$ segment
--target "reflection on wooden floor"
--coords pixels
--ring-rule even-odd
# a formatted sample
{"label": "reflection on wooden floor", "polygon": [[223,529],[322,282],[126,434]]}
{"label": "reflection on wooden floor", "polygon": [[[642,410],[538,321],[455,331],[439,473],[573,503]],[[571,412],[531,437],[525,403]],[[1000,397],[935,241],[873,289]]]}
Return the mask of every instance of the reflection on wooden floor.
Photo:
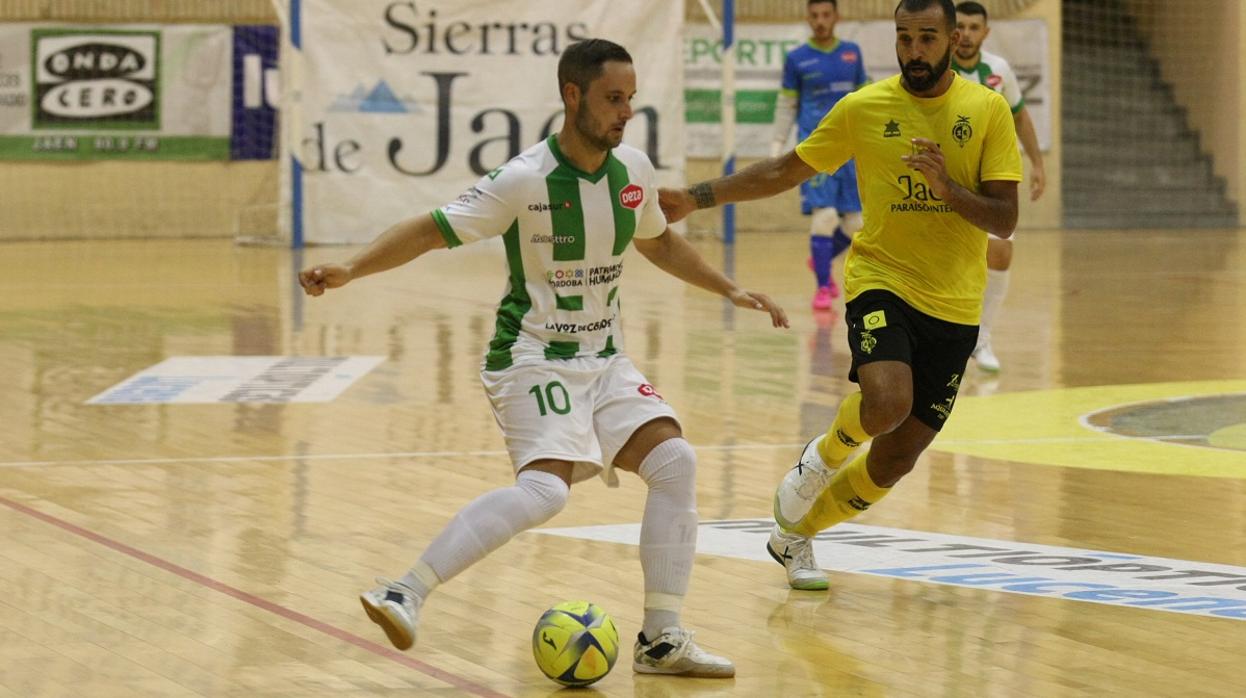
{"label": "reflection on wooden floor", "polygon": [[[503,282],[501,250],[485,246],[436,255],[321,299],[303,299],[291,276],[298,264],[346,256],[342,249],[284,250],[236,248],[225,242],[96,242],[4,245],[0,300],[0,527],[0,696],[546,696],[556,691],[531,662],[528,631],[545,606],[586,596],[613,614],[628,647],[640,621],[641,571],[631,545],[526,533],[442,588],[427,605],[419,645],[407,654],[395,653],[361,613],[355,596],[377,575],[399,575],[460,505],[512,476],[476,374]],[[1012,286],[995,345],[1006,367],[997,380],[971,370],[964,390],[965,420],[886,501],[859,519],[859,524],[1246,567],[1246,459],[1233,424],[1216,426],[1221,449],[1154,442],[1159,464],[1141,472],[1128,457],[1095,469],[1044,463],[1034,444],[1062,437],[1027,431],[1027,416],[992,410],[987,400],[1023,391],[1192,381],[1246,393],[1246,232],[1023,233],[1018,239]],[[828,594],[790,592],[773,562],[704,553],[698,559],[685,616],[705,646],[735,658],[740,675],[730,682],[634,677],[626,656],[593,693],[608,696],[873,696],[1242,695],[1246,629],[1240,620],[838,572]],[[727,263],[744,285],[771,293],[789,308],[794,328],[780,332],[629,257],[623,295],[627,351],[682,417],[688,438],[700,448],[699,505],[703,520],[765,519],[772,489],[807,438],[826,426],[848,384],[843,315],[811,315],[803,236],[744,237]],[[84,401],[170,356],[384,356],[386,360],[331,403],[88,405]],[[585,482],[551,527],[638,523],[645,489],[626,477],[619,491]],[[1237,453],[1241,467],[1210,478],[1188,475],[1203,459]],[[1006,419],[1012,425],[985,456],[970,446]],[[718,243],[698,244],[710,259],[725,259]]]}

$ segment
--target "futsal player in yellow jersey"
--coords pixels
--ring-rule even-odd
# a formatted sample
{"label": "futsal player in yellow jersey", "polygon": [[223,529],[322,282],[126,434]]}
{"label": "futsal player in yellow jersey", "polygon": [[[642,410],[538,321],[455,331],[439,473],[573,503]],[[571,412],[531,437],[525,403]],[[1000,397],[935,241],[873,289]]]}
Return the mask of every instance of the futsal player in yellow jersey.
{"label": "futsal player in yellow jersey", "polygon": [[[865,221],[845,261],[846,318],[853,361],[849,376],[861,389],[844,399],[827,434],[814,437],[780,485],[773,502],[776,524],[766,547],[785,568],[792,588],[826,589],[829,581],[812,556],[811,536],[868,509],[911,469],[950,415],[967,362],[975,346],[986,275],[987,232],[1007,239],[1017,221],[1017,186],[1023,173],[1011,111],[1003,97],[948,70],[953,46],[957,43],[956,14],[952,0],[902,0],[895,10],[896,50],[902,74],[861,88],[840,100],[794,152],[754,164],[740,173],[679,190],[662,190],[659,198],[669,221],[678,220],[695,209],[775,195],[820,172],[832,172],[849,159],[855,159]],[[868,452],[853,454],[859,445],[872,438]]]}

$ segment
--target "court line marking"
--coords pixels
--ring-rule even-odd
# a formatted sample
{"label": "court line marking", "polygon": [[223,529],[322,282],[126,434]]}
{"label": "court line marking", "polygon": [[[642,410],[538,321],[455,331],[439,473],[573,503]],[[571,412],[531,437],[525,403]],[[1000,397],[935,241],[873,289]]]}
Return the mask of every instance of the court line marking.
{"label": "court line marking", "polygon": [[[282,455],[228,456],[171,458],[62,460],[34,461],[0,461],[0,468],[24,468],[107,465],[150,465],[190,463],[273,462],[331,460],[365,460],[407,458],[484,457],[507,456],[506,450],[477,450],[473,451],[425,451]],[[1164,435],[1141,437],[1106,434],[1101,436],[1067,437],[1040,437],[1016,439],[958,439],[936,440],[932,446],[936,450],[943,446],[1066,443],[1101,443],[1121,438],[1145,441],[1170,440],[1176,441],[1205,439],[1207,435]],[[760,443],[693,446],[696,451],[790,450],[804,448],[806,442],[792,443]]]}
{"label": "court line marking", "polygon": [[150,565],[283,618],[411,668],[454,687],[485,698],[510,698],[466,678],[410,657],[398,651],[365,639],[325,622],[285,607],[121,542],[7,498],[0,495],[0,504],[16,511]]}

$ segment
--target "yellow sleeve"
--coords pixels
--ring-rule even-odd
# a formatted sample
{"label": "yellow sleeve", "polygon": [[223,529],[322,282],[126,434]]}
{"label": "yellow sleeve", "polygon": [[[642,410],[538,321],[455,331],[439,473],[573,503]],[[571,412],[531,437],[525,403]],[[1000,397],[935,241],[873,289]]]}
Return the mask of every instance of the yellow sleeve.
{"label": "yellow sleeve", "polygon": [[989,102],[990,117],[984,147],[979,181],[1021,181],[1023,173],[1014,120],[1011,110],[1002,96],[993,93]]}
{"label": "yellow sleeve", "polygon": [[834,172],[852,157],[852,146],[850,134],[848,105],[853,101],[851,94],[839,100],[811,134],[796,147],[796,153],[804,162],[820,172]]}

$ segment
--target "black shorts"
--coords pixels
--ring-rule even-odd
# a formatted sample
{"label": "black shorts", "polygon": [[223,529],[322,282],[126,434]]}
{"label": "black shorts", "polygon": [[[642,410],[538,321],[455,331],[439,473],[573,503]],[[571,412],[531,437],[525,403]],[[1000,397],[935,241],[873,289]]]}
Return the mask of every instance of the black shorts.
{"label": "black shorts", "polygon": [[878,361],[900,361],[910,366],[913,374],[913,403],[910,414],[937,432],[941,429],[953,407],[967,363],[976,345],[979,326],[953,323],[938,319],[918,311],[892,292],[883,290],[868,290],[846,304],[846,317],[852,361],[848,379],[857,383],[859,366]]}

